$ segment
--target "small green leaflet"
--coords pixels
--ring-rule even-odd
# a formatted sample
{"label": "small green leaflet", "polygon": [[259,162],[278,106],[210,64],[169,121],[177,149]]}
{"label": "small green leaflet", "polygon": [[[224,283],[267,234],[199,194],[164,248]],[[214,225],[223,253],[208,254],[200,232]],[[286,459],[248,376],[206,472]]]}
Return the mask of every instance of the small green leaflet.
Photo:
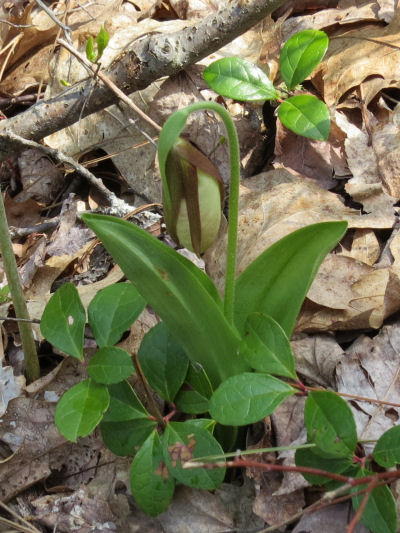
{"label": "small green leaflet", "polygon": [[179,482],[189,486],[207,490],[213,490],[219,487],[223,480],[225,475],[225,467],[212,469],[206,468],[183,468],[182,464],[195,458],[222,454],[223,450],[217,440],[212,436],[210,432],[197,424],[188,422],[170,422],[167,426],[162,441],[164,452],[164,458],[169,470]]}
{"label": "small green leaflet", "polygon": [[175,480],[168,470],[164,461],[163,450],[157,431],[153,431],[143,444],[133,460],[130,471],[131,491],[136,501],[143,510],[151,516],[155,516],[166,510],[173,496],[175,485]]}
{"label": "small green leaflet", "polygon": [[96,38],[97,48],[98,52],[97,53],[97,57],[96,61],[100,59],[104,51],[104,50],[108,44],[109,40],[109,35],[106,29],[102,26],[99,33]]}
{"label": "small green leaflet", "polygon": [[315,391],[308,394],[306,402],[304,415],[308,436],[308,441],[316,444],[317,448],[312,450],[316,454],[328,458],[333,458],[352,457],[357,443],[357,436],[356,427],[353,415],[349,406],[342,398],[333,392],[329,391]]}
{"label": "small green leaflet", "polygon": [[83,349],[84,331],[86,320],[86,314],[77,290],[72,283],[66,283],[59,288],[52,296],[46,306],[42,316],[40,327],[42,335],[52,344],[62,351],[82,361],[83,361]]}
{"label": "small green leaflet", "polygon": [[90,377],[98,383],[109,385],[118,383],[127,378],[134,373],[134,367],[130,355],[123,349],[113,346],[104,346],[97,351],[90,359],[87,370]]}
{"label": "small green leaflet", "polygon": [[293,96],[281,103],[278,109],[278,117],[285,126],[296,134],[315,140],[324,141],[328,140],[330,129],[330,118],[329,111],[325,103],[314,96],[307,94]]}
{"label": "small green leaflet", "polygon": [[253,313],[247,318],[243,343],[244,355],[252,367],[259,371],[290,378],[297,380],[294,357],[291,349],[289,340],[281,326],[271,317],[261,313]]}
{"label": "small green leaflet", "polygon": [[400,426],[395,426],[384,433],[379,439],[375,447],[373,454],[374,460],[380,465],[386,468],[390,468],[400,463]]}
{"label": "small green leaflet", "polygon": [[218,422],[225,425],[239,426],[246,425],[257,422],[274,411],[277,406],[286,398],[296,393],[297,391],[282,381],[267,374],[253,373],[243,373],[232,377],[223,382],[214,393],[211,399],[210,406],[210,412],[213,418]]}
{"label": "small green leaflet", "polygon": [[129,329],[132,324],[144,309],[146,303],[132,283],[118,283],[105,288],[98,292],[91,302],[88,308],[88,320],[96,340],[99,347],[106,346],[111,346],[115,344],[120,340],[123,333]]}
{"label": "small green leaflet", "polygon": [[244,59],[236,57],[227,57],[218,60],[209,65],[204,71],[203,75],[206,82],[217,94],[237,100],[246,101],[258,101],[263,100],[278,99],[279,95],[266,74],[258,67],[252,63]]}
{"label": "small green leaflet", "polygon": [[189,360],[179,343],[174,339],[165,323],[161,322],[152,328],[143,338],[138,354],[140,365],[151,387],[164,399],[168,402],[172,402],[184,381],[188,370]]}
{"label": "small green leaflet", "polygon": [[96,54],[94,48],[94,41],[93,36],[90,36],[87,41],[86,46],[86,56],[89,61],[93,63],[96,61]]}
{"label": "small green leaflet", "polygon": [[78,437],[84,437],[90,434],[98,424],[102,418],[103,414],[108,407],[110,398],[107,387],[91,380],[87,379],[70,388],[62,397],[58,403],[55,414],[55,422],[61,434],[67,439],[75,443]]}
{"label": "small green leaflet", "polygon": [[105,444],[115,455],[124,456],[133,455],[155,428],[157,424],[148,418],[144,418],[140,419],[128,420],[120,422],[109,422],[101,421],[100,428],[102,437]]}
{"label": "small green leaflet", "polygon": [[103,417],[103,421],[110,422],[120,422],[137,419],[149,418],[150,416],[138,398],[135,392],[131,386],[126,380],[108,387],[110,398],[109,408]]}
{"label": "small green leaflet", "polygon": [[[391,491],[387,485],[375,487],[372,491],[362,514],[361,522],[373,533],[396,533],[398,530],[398,520],[396,502]],[[355,510],[358,509],[362,501],[364,494],[352,497],[352,503]],[[374,474],[367,470],[360,470],[358,477],[362,477]],[[367,487],[367,485],[355,486],[352,492],[357,492]]]}
{"label": "small green leaflet", "polygon": [[282,49],[280,57],[280,69],[282,77],[285,82],[288,89],[292,89],[303,81],[315,68],[321,61],[325,54],[329,44],[328,36],[322,31],[316,30],[304,30],[293,35],[285,44]]}

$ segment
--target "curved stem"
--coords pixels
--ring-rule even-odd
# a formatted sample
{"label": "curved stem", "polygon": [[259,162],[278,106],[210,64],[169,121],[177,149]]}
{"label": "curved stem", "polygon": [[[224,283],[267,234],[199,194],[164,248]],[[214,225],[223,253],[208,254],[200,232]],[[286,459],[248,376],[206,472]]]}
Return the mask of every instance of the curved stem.
{"label": "curved stem", "polygon": [[[180,110],[176,113],[184,112],[187,117],[190,113],[202,110],[210,110],[216,113],[222,120],[226,129],[229,143],[230,163],[229,215],[228,238],[226,260],[225,293],[224,300],[224,314],[229,323],[233,324],[235,292],[236,259],[237,251],[238,217],[239,209],[240,162],[240,156],[238,136],[232,119],[228,111],[220,105],[214,102],[198,102],[187,106],[184,110]],[[180,135],[178,132],[176,138]]]}

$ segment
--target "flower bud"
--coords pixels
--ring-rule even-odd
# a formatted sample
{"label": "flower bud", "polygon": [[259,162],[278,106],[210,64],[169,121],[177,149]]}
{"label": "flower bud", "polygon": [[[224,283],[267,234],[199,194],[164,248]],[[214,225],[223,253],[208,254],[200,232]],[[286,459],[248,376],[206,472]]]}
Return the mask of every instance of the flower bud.
{"label": "flower bud", "polygon": [[223,181],[217,169],[204,154],[189,142],[179,138],[174,144],[168,155],[166,163],[166,176],[171,202],[169,207],[164,201],[164,216],[168,232],[176,242],[199,255],[207,249],[216,239],[220,226],[224,193]]}

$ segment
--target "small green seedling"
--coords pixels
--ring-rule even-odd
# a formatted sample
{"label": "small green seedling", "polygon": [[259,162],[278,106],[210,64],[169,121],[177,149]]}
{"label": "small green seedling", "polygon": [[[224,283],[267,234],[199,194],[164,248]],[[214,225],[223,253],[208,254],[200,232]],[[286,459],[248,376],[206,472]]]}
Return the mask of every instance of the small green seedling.
{"label": "small green seedling", "polygon": [[103,54],[104,50],[108,44],[109,40],[109,35],[106,29],[102,26],[100,31],[96,38],[96,46],[97,50],[95,50],[95,44],[94,40],[92,36],[89,37],[86,44],[86,55],[87,59],[93,63],[97,63],[101,58]]}
{"label": "small green seedling", "polygon": [[227,57],[216,61],[207,67],[204,72],[204,79],[211,88],[220,95],[241,101],[256,101],[271,100],[280,102],[278,109],[278,117],[286,127],[299,135],[313,139],[324,141],[328,139],[330,128],[330,119],[328,107],[315,96],[308,94],[298,94],[288,97],[293,90],[298,90],[299,86],[323,59],[329,44],[329,39],[323,31],[315,30],[304,30],[292,36],[283,46],[280,57],[280,70],[285,86],[281,88],[275,88],[265,72],[249,61],[236,57]]}
{"label": "small green seedling", "polygon": [[[150,515],[156,515],[168,508],[176,483],[208,490],[218,489],[224,478],[225,452],[238,447],[238,428],[261,420],[270,414],[288,397],[309,392],[297,376],[294,357],[289,341],[302,303],[323,259],[347,231],[347,222],[324,222],[304,227],[284,237],[262,253],[236,278],[236,259],[240,163],[237,133],[229,113],[215,102],[200,102],[179,110],[169,117],[160,133],[158,150],[167,225],[175,239],[200,254],[216,236],[223,197],[218,171],[197,149],[193,150],[180,136],[191,113],[206,109],[217,113],[224,123],[229,141],[231,172],[225,291],[223,300],[210,278],[182,255],[133,224],[110,216],[84,214],[82,218],[95,233],[132,283],[117,284],[98,293],[88,308],[88,321],[100,348],[87,365],[88,378],[66,392],[57,406],[55,420],[60,432],[71,441],[87,435],[99,424],[104,442],[116,455],[133,456],[130,474],[132,492],[139,505]],[[314,391],[308,394],[305,417],[309,443],[298,447],[296,458],[298,467],[312,483],[329,486],[329,480],[320,473],[335,473],[343,483],[356,477],[370,489],[370,501],[364,502],[358,491],[348,494],[356,508],[362,508],[362,521],[376,533],[396,532],[397,515],[393,497],[386,486],[371,488],[365,474],[369,464],[355,455],[357,437],[353,416],[346,402],[331,391]],[[44,312],[41,324],[42,335],[60,349],[83,362],[83,339],[86,317],[76,289],[67,283],[53,295]],[[162,320],[145,335],[133,365],[129,354],[115,345],[146,304],[151,306]],[[374,460],[385,469],[400,463],[399,433],[395,427],[380,438],[374,453]],[[147,391],[148,409],[143,405],[128,380],[135,370]],[[204,457],[219,457],[218,468],[185,468],[185,463]],[[295,86],[305,73],[302,53],[287,85]],[[165,401],[166,413],[161,413],[152,398],[150,387]],[[203,218],[213,217],[211,228]],[[318,467],[318,476],[309,471]],[[178,410],[180,422],[173,420]]]}

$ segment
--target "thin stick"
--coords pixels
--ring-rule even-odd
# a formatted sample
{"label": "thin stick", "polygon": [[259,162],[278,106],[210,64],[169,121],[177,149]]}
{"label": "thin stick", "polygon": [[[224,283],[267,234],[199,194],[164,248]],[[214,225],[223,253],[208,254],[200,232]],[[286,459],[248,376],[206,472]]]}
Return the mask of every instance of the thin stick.
{"label": "thin stick", "polygon": [[3,136],[26,147],[39,149],[57,161],[61,163],[70,165],[92,185],[96,188],[109,203],[111,208],[123,213],[132,212],[133,207],[120,199],[104,185],[101,179],[95,177],[90,171],[70,157],[64,154],[60,151],[43,145],[34,141],[25,139],[11,132],[7,132]]}
{"label": "thin stick", "polygon": [[154,121],[145,113],[124,93],[100,70],[97,70],[96,66],[87,60],[88,59],[84,56],[72,46],[62,39],[57,39],[56,42],[64,47],[82,63],[91,73],[97,77],[111,90],[129,107],[156,130],[161,131],[161,126]]}
{"label": "thin stick", "polygon": [[71,33],[71,28],[63,23],[59,20],[51,9],[41,0],[34,0],[37,5],[48,15],[55,24],[61,28],[67,41],[72,44],[72,40],[70,35]]}

